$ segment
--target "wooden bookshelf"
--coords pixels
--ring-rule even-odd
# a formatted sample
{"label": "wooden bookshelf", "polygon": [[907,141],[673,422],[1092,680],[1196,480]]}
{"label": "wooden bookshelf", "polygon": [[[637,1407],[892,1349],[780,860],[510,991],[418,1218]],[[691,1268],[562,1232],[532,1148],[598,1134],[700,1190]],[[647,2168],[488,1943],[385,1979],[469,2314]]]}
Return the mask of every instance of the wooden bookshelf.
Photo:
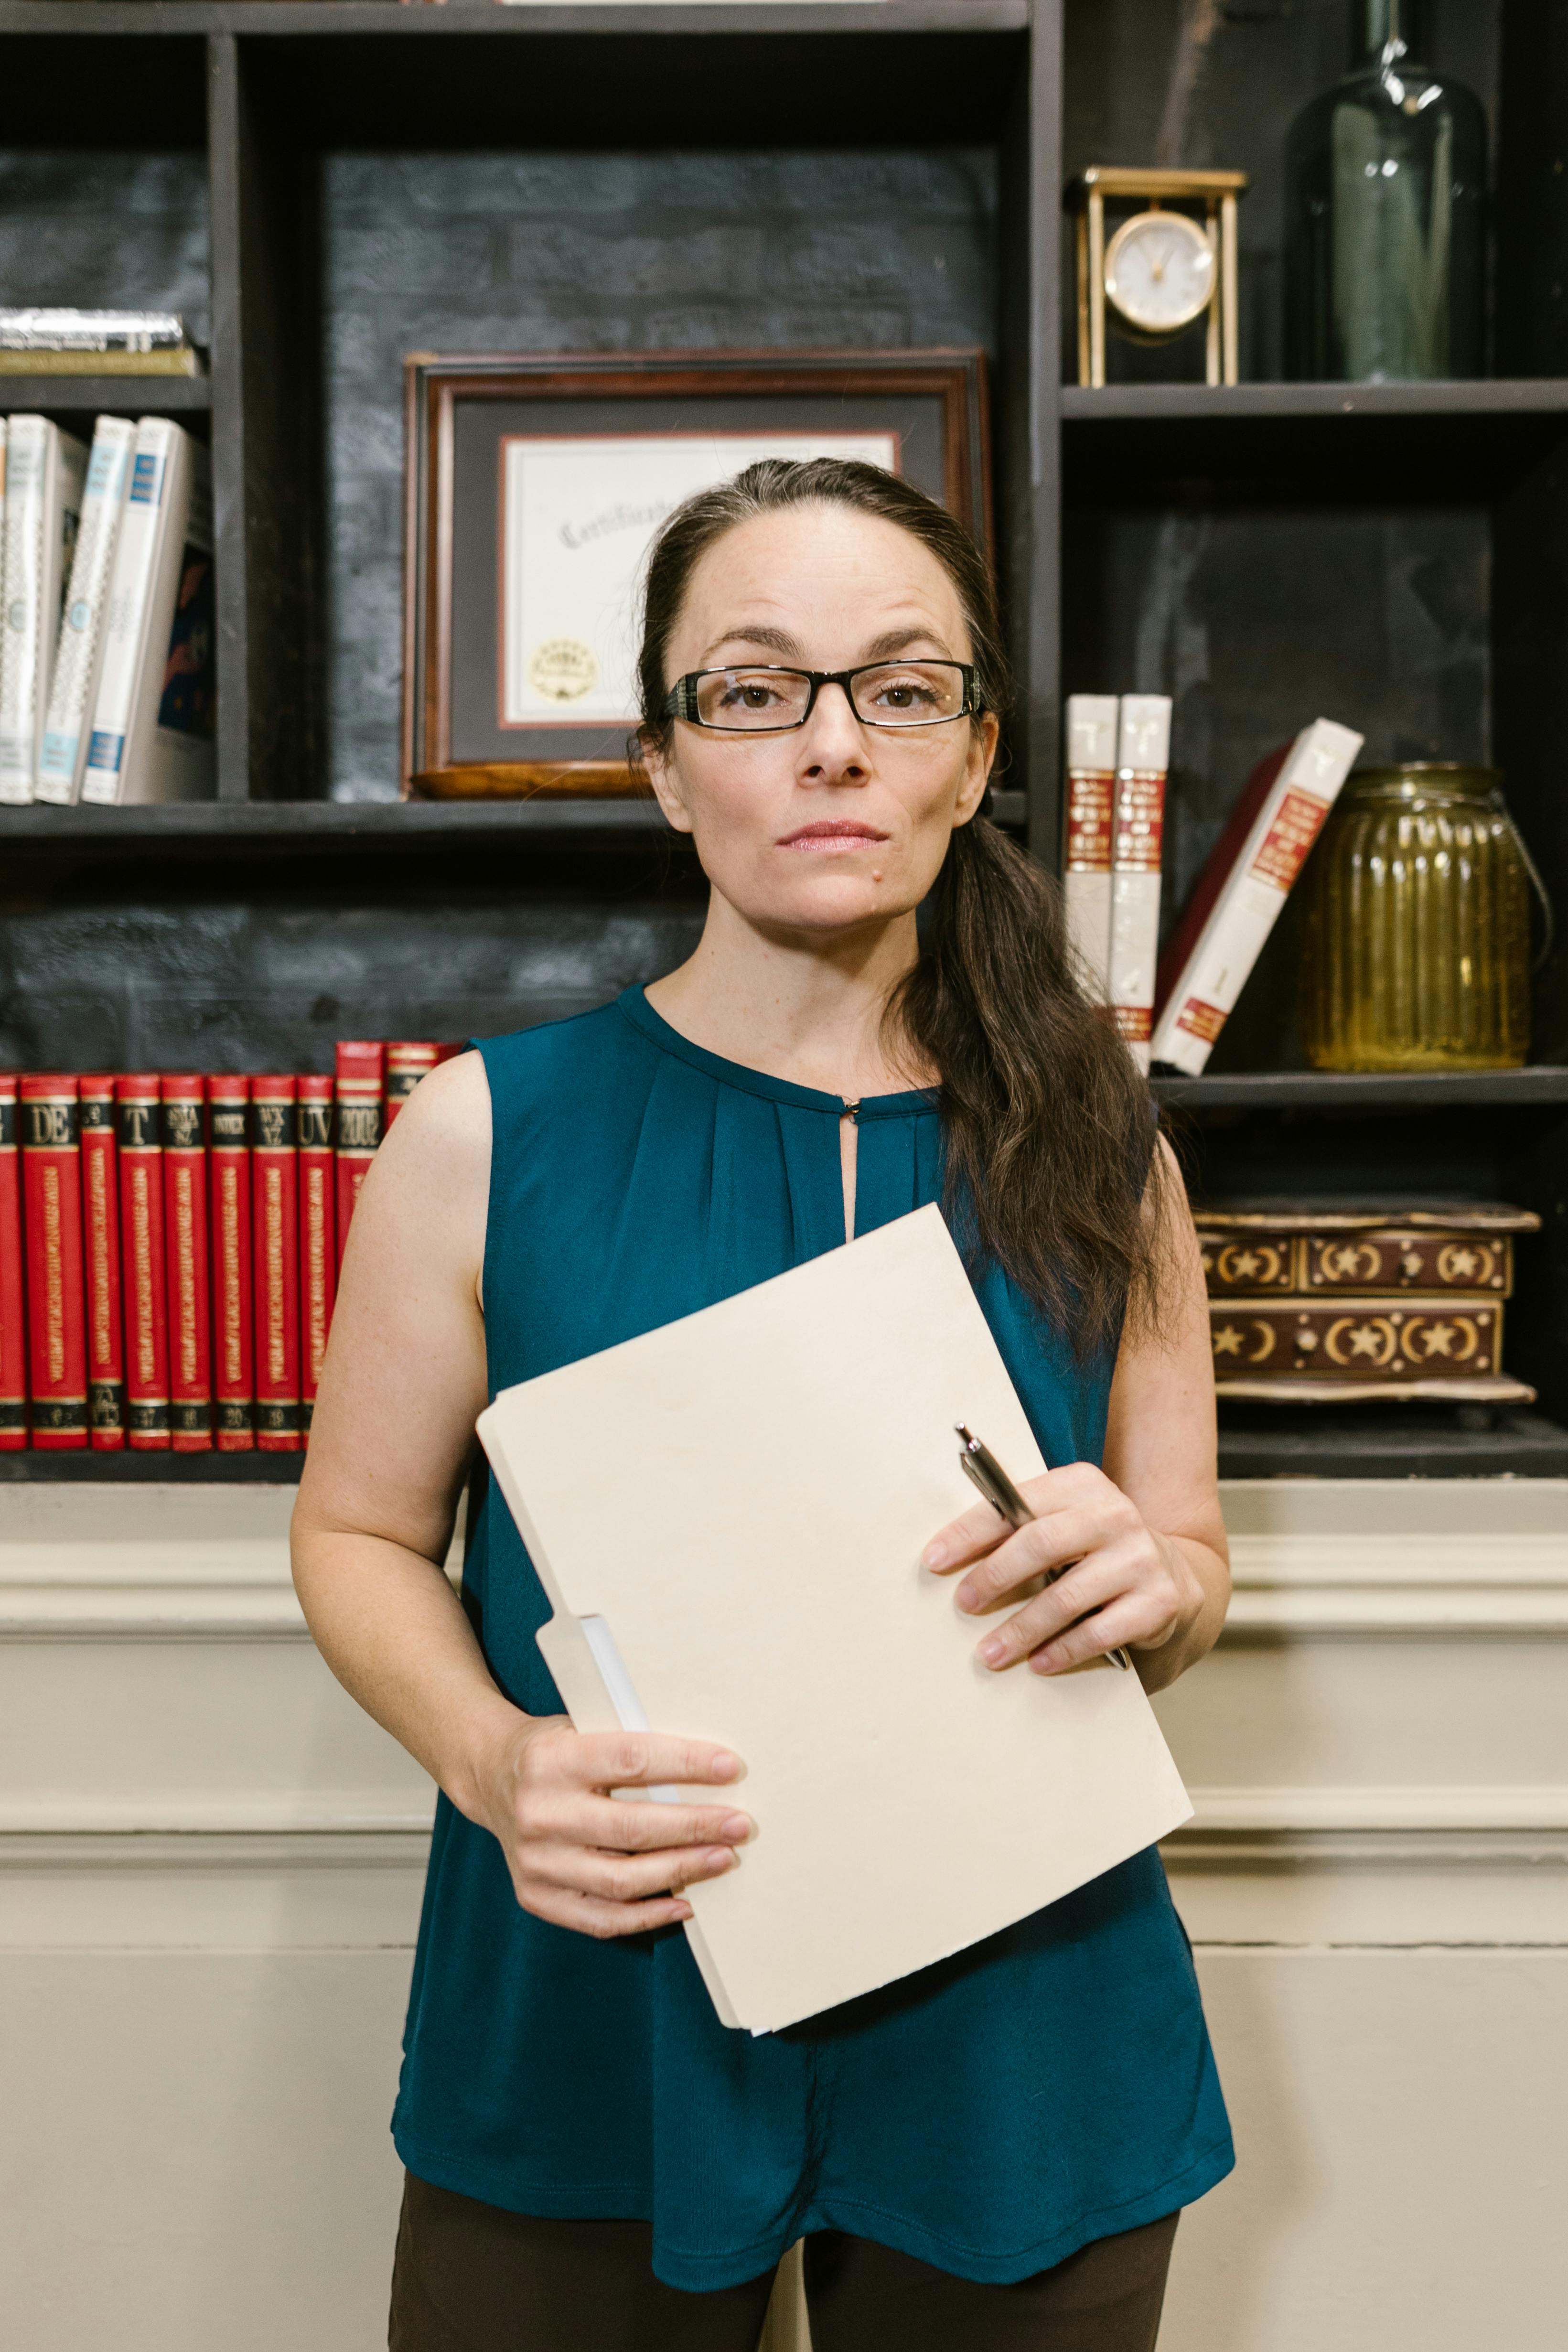
{"label": "wooden bookshelf", "polygon": [[[207,378],[0,378],[0,407],[45,409],[79,431],[95,411],[176,413],[213,446],[219,599],[218,799],[196,808],[0,811],[0,1051],[24,1066],[105,1055],[276,1055],[283,1023],[309,1021],[313,1045],[375,1017],[390,1034],[453,1034],[555,1016],[658,971],[696,929],[700,895],[690,860],[647,803],[395,803],[398,362],[409,348],[605,349],[983,342],[991,360],[1000,570],[1020,692],[996,813],[1048,864],[1058,858],[1062,693],[1160,682],[1179,688],[1168,895],[1175,898],[1256,757],[1321,709],[1365,730],[1370,753],[1494,759],[1547,885],[1568,909],[1568,817],[1557,710],[1568,584],[1568,332],[1537,283],[1550,220],[1537,166],[1567,96],[1539,61],[1563,56],[1547,0],[1439,10],[1440,60],[1482,91],[1493,126],[1498,279],[1492,376],[1478,383],[1341,386],[1278,382],[1278,164],[1290,115],[1337,71],[1342,5],[1235,13],[1191,100],[1188,145],[1254,175],[1242,223],[1243,383],[1229,391],[1191,383],[1064,383],[1065,180],[1089,161],[1147,162],[1169,91],[1170,0],[767,0],[496,5],[496,0],[0,0],[14,182],[0,184],[0,268],[17,299],[110,299],[96,279],[30,278],[29,220],[78,166],[142,175],[92,221],[118,296],[190,310],[199,268]],[[1291,1068],[1288,1038],[1251,1035],[1246,1063],[1159,1085],[1201,1187],[1340,1192],[1443,1183],[1535,1206],[1547,1230],[1521,1248],[1509,1353],[1542,1406],[1484,1428],[1333,1415],[1226,1431],[1234,1474],[1568,1470],[1568,1004],[1561,954],[1542,982],[1535,1067],[1476,1076],[1342,1078]],[[289,1457],[9,1457],[0,1476],[285,1476]],[[1189,651],[1155,635],[1143,589],[1159,566]],[[102,257],[51,218],[37,250]],[[1175,673],[1201,639],[1209,683],[1191,690]],[[1132,675],[1145,640],[1160,677]]]}

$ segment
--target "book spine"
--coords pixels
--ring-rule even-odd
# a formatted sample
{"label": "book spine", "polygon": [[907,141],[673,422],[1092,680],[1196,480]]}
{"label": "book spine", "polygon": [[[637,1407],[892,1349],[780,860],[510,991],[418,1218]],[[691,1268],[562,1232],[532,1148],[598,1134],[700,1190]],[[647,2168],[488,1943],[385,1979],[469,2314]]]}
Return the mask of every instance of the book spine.
{"label": "book spine", "polygon": [[115,1080],[110,1076],[83,1076],[79,1087],[83,1209],[89,1418],[91,1448],[100,1451],[123,1451],[127,1441],[118,1169],[115,1125]]}
{"label": "book spine", "polygon": [[331,1129],[334,1085],[331,1077],[306,1075],[298,1078],[297,1123],[299,1155],[300,1307],[301,1433],[308,1444],[335,1297],[337,1259],[335,1237],[335,1168]]}
{"label": "book spine", "polygon": [[254,1284],[256,1330],[256,1433],[259,1451],[298,1451],[300,1445],[298,1221],[295,1081],[292,1076],[256,1076],[250,1087],[255,1266]]}
{"label": "book spine", "polygon": [[387,1044],[384,1049],[385,1076],[384,1080],[384,1137],[420,1081],[443,1058],[440,1045],[434,1042],[400,1041]]}
{"label": "book spine", "polygon": [[18,1082],[15,1074],[0,1074],[0,1451],[25,1450],[28,1441],[27,1385],[24,1257],[18,1135]]}
{"label": "book spine", "polygon": [[130,483],[121,521],[105,614],[103,648],[81,791],[84,802],[112,805],[122,797],[127,740],[136,715],[137,690],[143,669],[153,575],[161,544],[163,501],[178,428],[167,420],[150,418],[139,422],[130,466]]}
{"label": "book spine", "polygon": [[36,784],[37,799],[68,805],[76,802],[80,787],[89,709],[96,686],[103,640],[103,618],[136,429],[128,420],[105,415],[97,420],[86,480],[80,523],[54,665]]}
{"label": "book spine", "polygon": [[185,437],[171,469],[164,531],[151,594],[145,670],[128,745],[121,798],[127,803],[147,803],[211,797],[216,740],[216,613],[210,458],[205,447]]}
{"label": "book spine", "polygon": [[169,1450],[171,1444],[163,1157],[160,1081],[154,1073],[121,1075],[116,1091],[126,1353],[126,1410],[130,1450]]}
{"label": "book spine", "polygon": [[1364,739],[1332,721],[1319,719],[1299,736],[1272,786],[1162,1013],[1152,1043],[1155,1056],[1191,1075],[1200,1075]]}
{"label": "book spine", "polygon": [[1066,821],[1064,852],[1064,899],[1069,940],[1085,990],[1101,1005],[1109,1002],[1112,873],[1112,824],[1119,704],[1116,696],[1075,695],[1068,698]]}
{"label": "book spine", "polygon": [[339,1042],[336,1050],[336,1081],[337,1258],[340,1276],[351,1222],[363,1182],[380,1142],[382,1131],[383,1045],[376,1041]]}
{"label": "book spine", "polygon": [[25,805],[33,802],[41,641],[46,477],[57,429],[42,416],[15,415],[9,421],[3,585],[0,589],[0,804]]}
{"label": "book spine", "polygon": [[82,1213],[78,1083],[74,1076],[24,1076],[20,1082],[24,1203],[33,1444],[36,1450],[83,1450],[89,1444]]}
{"label": "book spine", "polygon": [[214,1302],[214,1394],[216,1451],[236,1452],[254,1450],[253,1230],[248,1122],[250,1082],[244,1076],[213,1076],[207,1080],[210,1108],[210,1207]]}
{"label": "book spine", "polygon": [[1113,1017],[1140,1069],[1149,1069],[1157,956],[1164,801],[1172,708],[1169,697],[1135,694],[1121,698],[1112,848],[1110,989]]}
{"label": "book spine", "polygon": [[163,1102],[172,1448],[178,1454],[212,1451],[211,1310],[208,1238],[205,1080],[197,1075],[164,1076],[162,1082]]}

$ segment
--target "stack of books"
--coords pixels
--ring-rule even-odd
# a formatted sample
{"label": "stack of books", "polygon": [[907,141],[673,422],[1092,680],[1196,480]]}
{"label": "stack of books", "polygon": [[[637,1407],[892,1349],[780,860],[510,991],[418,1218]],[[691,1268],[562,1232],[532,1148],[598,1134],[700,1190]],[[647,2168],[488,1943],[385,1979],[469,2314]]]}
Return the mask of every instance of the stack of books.
{"label": "stack of books", "polygon": [[0,422],[0,804],[160,802],[212,798],[215,788],[216,691],[212,494],[208,450],[169,418],[99,416],[90,449],[43,415],[13,415]]}
{"label": "stack of books", "polygon": [[384,1134],[423,1075],[457,1048],[426,1042],[339,1044],[334,1076],[0,1074],[0,1450],[297,1451],[308,1440],[346,1237],[360,1188]]}
{"label": "stack of books", "polygon": [[1083,984],[1095,1002],[1107,1007],[1140,1068],[1149,1070],[1160,914],[1162,853],[1172,709],[1171,698],[1150,694],[1116,696],[1074,695],[1068,699],[1068,782],[1064,868],[1067,919]]}
{"label": "stack of books", "polygon": [[0,308],[0,374],[70,375],[199,375],[204,372],[201,356],[178,314],[155,311],[66,308]]}
{"label": "stack of books", "polygon": [[1398,1202],[1329,1203],[1261,1201],[1194,1210],[1208,1293],[1216,1391],[1222,1398],[1314,1405],[1364,1402],[1530,1402],[1536,1392],[1502,1371],[1503,1306],[1513,1286],[1512,1236],[1541,1226],[1534,1213],[1505,1204]]}

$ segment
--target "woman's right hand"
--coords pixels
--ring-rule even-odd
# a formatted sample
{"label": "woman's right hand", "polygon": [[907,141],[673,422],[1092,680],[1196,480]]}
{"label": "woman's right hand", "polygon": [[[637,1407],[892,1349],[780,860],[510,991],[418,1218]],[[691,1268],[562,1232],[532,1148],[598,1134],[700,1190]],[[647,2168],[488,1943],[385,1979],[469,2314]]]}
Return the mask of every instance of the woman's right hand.
{"label": "woman's right hand", "polygon": [[678,1894],[683,1885],[731,1870],[740,1859],[733,1849],[753,1834],[750,1816],[721,1801],[710,1806],[626,1800],[610,1795],[612,1789],[671,1784],[684,1788],[717,1785],[740,1778],[742,1768],[733,1754],[710,1743],[645,1733],[579,1734],[563,1717],[523,1717],[493,1745],[478,1776],[476,1811],[502,1846],[520,1906],[537,1916],[602,1939],[645,1932],[689,1919],[692,1908]]}

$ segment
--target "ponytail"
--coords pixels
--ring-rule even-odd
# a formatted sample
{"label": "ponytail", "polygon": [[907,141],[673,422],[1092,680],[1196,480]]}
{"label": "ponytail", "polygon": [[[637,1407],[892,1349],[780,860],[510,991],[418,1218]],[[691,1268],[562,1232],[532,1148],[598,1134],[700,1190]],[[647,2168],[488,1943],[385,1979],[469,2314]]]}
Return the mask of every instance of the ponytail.
{"label": "ponytail", "polygon": [[942,1075],[948,1202],[963,1241],[997,1262],[1086,1355],[1113,1344],[1126,1309],[1138,1318],[1152,1308],[1151,1226],[1144,1186],[1158,1193],[1163,1162],[1155,1155],[1152,1108],[1121,1039],[1103,1014],[1088,1004],[1074,977],[1058,884],[986,817],[956,829],[929,902],[929,927],[919,962],[890,1002],[886,1018]]}

